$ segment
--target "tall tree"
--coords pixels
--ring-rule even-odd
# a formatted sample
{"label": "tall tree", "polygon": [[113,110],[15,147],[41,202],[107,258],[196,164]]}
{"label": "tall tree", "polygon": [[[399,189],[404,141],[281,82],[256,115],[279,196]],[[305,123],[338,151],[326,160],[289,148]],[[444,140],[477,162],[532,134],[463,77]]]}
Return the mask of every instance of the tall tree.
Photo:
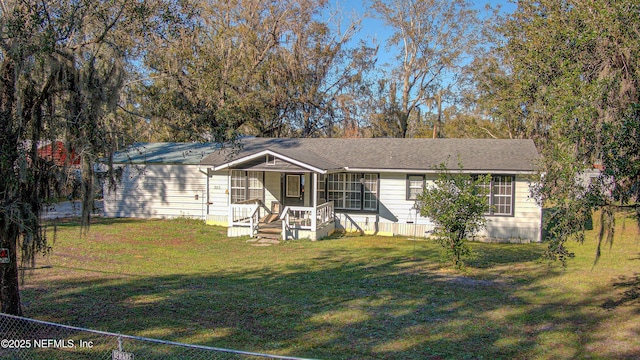
{"label": "tall tree", "polygon": [[17,252],[22,251],[22,261],[32,258],[36,252],[47,249],[46,235],[40,217],[43,206],[51,197],[50,189],[55,186],[56,172],[64,171],[65,165],[50,163],[38,156],[37,149],[43,140],[63,139],[81,158],[82,168],[83,224],[88,225],[93,196],[93,167],[95,160],[113,150],[113,144],[121,135],[119,123],[114,115],[120,101],[120,92],[126,79],[127,62],[148,33],[162,29],[165,20],[171,16],[171,8],[159,2],[101,1],[37,1],[0,1],[0,247],[9,249],[10,264],[0,264],[0,311],[21,315],[18,275]]}
{"label": "tall tree", "polygon": [[[605,226],[600,233],[600,243],[612,239],[614,211],[622,207],[631,207],[640,222],[640,111],[640,4],[636,1],[524,0],[518,2],[518,8],[497,28],[504,41],[498,49],[499,58],[505,66],[486,72],[495,90],[494,97],[503,99],[500,112],[505,115],[509,112],[518,115],[510,120],[513,131],[534,139],[544,157],[541,170],[544,174],[537,189],[537,197],[556,208],[549,222],[552,239],[549,250],[549,257],[565,259],[571,255],[564,245],[567,239],[574,238],[583,241],[584,225],[593,208],[601,208]],[[576,182],[576,176],[596,162],[602,163],[604,170],[598,182],[589,185]]]}
{"label": "tall tree", "polygon": [[146,96],[145,105],[149,117],[169,126],[164,139],[174,140],[216,138],[223,132],[241,129],[244,134],[264,136],[316,136],[324,130],[332,128],[332,119],[341,116],[347,91],[361,81],[363,72],[371,65],[371,49],[346,47],[357,29],[357,22],[352,23],[342,31],[319,19],[321,12],[327,8],[326,0],[250,1],[212,1],[201,4],[201,11],[194,28],[154,47],[145,64],[150,68],[151,81],[140,83]]}
{"label": "tall tree", "polygon": [[466,56],[470,54],[478,40],[479,24],[477,13],[466,0],[425,0],[421,1],[391,0],[373,0],[370,6],[377,16],[394,30],[386,45],[388,50],[398,50],[393,66],[382,92],[388,100],[380,110],[381,115],[394,131],[394,137],[408,137],[410,116],[420,106],[424,106],[436,99],[445,87],[444,82],[453,80],[454,69],[462,64]]}

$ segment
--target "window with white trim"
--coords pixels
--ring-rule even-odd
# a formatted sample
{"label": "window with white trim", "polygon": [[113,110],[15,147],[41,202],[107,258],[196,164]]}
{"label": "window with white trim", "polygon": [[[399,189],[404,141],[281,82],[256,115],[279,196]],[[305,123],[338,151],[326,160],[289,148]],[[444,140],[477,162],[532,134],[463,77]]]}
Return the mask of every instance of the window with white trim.
{"label": "window with white trim", "polygon": [[256,199],[263,200],[264,192],[264,188],[262,178],[263,172],[248,171],[247,174],[247,184],[248,200],[252,199]]}
{"label": "window with white trim", "polygon": [[326,188],[327,184],[326,183],[327,175],[323,174],[317,174],[316,192],[317,200],[318,204],[322,204],[326,202]]}
{"label": "window with white trim", "polygon": [[377,210],[378,196],[378,174],[363,174],[363,210],[369,210],[373,211]]}
{"label": "window with white trim", "polygon": [[499,175],[501,176],[492,176],[491,203],[493,207],[493,215],[513,215],[513,204],[514,182],[512,176]]}
{"label": "window with white trim", "polygon": [[231,203],[239,203],[248,200],[256,199],[263,200],[264,195],[263,174],[262,172],[250,171],[233,170],[231,176]]}
{"label": "window with white trim", "polygon": [[268,154],[266,156],[265,164],[268,166],[272,166],[276,165],[276,158]]}
{"label": "window with white trim", "polygon": [[419,195],[423,193],[424,189],[425,180],[423,175],[408,175],[407,178],[407,197],[406,195],[407,200],[417,200]]}
{"label": "window with white trim", "polygon": [[336,209],[351,210],[377,211],[378,207],[378,174],[339,173],[328,174],[327,185],[327,200],[334,201],[334,205]]}
{"label": "window with white trim", "polygon": [[480,186],[488,190],[486,195],[491,209],[487,215],[513,216],[514,208],[513,210],[515,183],[513,175],[492,175],[490,183],[481,184]]}
{"label": "window with white trim", "polygon": [[246,177],[244,171],[233,170],[231,178],[231,203],[238,203],[246,200]]}
{"label": "window with white trim", "polygon": [[344,208],[344,174],[329,174],[327,182],[327,201],[334,201],[334,208]]}

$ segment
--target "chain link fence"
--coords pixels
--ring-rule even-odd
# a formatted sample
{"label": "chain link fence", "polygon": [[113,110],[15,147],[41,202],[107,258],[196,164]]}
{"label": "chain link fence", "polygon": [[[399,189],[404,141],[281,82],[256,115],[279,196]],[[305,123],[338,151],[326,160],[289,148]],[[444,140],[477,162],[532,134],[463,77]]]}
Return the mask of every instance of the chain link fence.
{"label": "chain link fence", "polygon": [[300,358],[272,355],[180,343],[155,339],[112,333],[64,325],[4,314],[0,314],[0,359],[22,360],[43,359],[94,359],[117,360],[164,359],[220,359],[224,360],[237,359],[303,359]]}

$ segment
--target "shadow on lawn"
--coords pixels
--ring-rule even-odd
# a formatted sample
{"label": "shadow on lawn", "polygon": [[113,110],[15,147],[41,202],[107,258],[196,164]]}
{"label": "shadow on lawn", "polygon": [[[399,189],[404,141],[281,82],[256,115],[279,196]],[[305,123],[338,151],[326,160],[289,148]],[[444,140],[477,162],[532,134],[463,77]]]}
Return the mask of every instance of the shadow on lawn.
{"label": "shadow on lawn", "polygon": [[[634,276],[620,276],[617,281],[612,284],[613,289],[617,290],[616,298],[612,299],[612,298],[607,299],[601,306],[603,309],[607,309],[609,310],[614,309],[620,306],[631,305],[637,306],[637,313],[640,313],[640,273],[635,273]],[[636,257],[630,260],[640,260],[640,253]]]}
{"label": "shadow on lawn", "polygon": [[[130,218],[110,218],[91,216],[91,226],[96,225],[102,225],[125,224],[129,223],[131,224],[147,222],[151,220],[145,220]],[[65,227],[76,228],[80,228],[81,222],[80,217],[61,217],[63,218],[51,219],[45,220],[44,224],[48,227],[52,228],[56,226],[61,228]]]}
{"label": "shadow on lawn", "polygon": [[[328,359],[372,359],[529,358],[547,354],[551,359],[586,355],[584,346],[592,340],[592,332],[606,314],[584,312],[583,304],[568,306],[560,301],[531,306],[517,294],[541,278],[555,275],[545,266],[523,283],[512,284],[495,281],[458,281],[462,278],[438,270],[442,264],[432,262],[433,254],[424,252],[422,260],[385,257],[386,251],[380,248],[380,258],[364,261],[337,250],[326,251],[307,262],[276,271],[268,268],[243,272],[223,271],[200,275],[146,276],[49,282],[46,289],[30,289],[25,291],[31,299],[37,295],[39,307],[26,308],[26,314],[52,314],[52,308],[57,310],[58,318],[48,320],[107,331],[138,334],[163,333],[157,337],[174,341],[195,342],[205,345],[253,351]],[[557,337],[560,348],[548,344],[550,338]]]}
{"label": "shadow on lawn", "polygon": [[472,259],[466,262],[469,266],[477,268],[489,268],[493,266],[502,264],[505,265],[540,260],[544,252],[546,244],[494,244],[475,242],[469,242],[473,252]]}
{"label": "shadow on lawn", "polygon": [[620,306],[631,305],[639,306],[637,311],[640,313],[640,273],[636,273],[635,276],[622,276],[613,284],[613,288],[616,289],[619,293],[615,299],[608,299],[602,304],[602,308],[607,309],[614,309]]}

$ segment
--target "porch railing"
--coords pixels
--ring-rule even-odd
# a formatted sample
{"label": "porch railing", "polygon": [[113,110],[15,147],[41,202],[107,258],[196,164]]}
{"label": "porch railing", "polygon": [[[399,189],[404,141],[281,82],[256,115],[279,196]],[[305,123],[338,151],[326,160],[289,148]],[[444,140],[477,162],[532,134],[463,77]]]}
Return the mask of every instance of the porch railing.
{"label": "porch railing", "polygon": [[[246,226],[250,227],[250,236],[253,237],[258,231],[258,226],[261,215],[261,209],[265,209],[264,206],[260,200],[249,200],[241,203],[231,204],[229,217],[230,221],[230,226]],[[268,212],[268,209],[265,210]]]}
{"label": "porch railing", "polygon": [[287,234],[291,229],[310,230],[315,231],[334,220],[334,203],[332,201],[321,204],[314,208],[310,207],[288,206],[284,208],[280,217],[282,220],[282,230],[283,238],[287,239]]}
{"label": "porch railing", "polygon": [[287,206],[283,211],[280,218],[283,220],[283,225],[292,228],[304,229],[309,230],[314,229],[313,224],[313,218],[314,208],[309,207]]}
{"label": "porch railing", "polygon": [[334,210],[334,201],[329,201],[317,206],[316,209],[316,222],[317,220],[316,228],[319,228],[329,223],[334,220],[335,215]]}

